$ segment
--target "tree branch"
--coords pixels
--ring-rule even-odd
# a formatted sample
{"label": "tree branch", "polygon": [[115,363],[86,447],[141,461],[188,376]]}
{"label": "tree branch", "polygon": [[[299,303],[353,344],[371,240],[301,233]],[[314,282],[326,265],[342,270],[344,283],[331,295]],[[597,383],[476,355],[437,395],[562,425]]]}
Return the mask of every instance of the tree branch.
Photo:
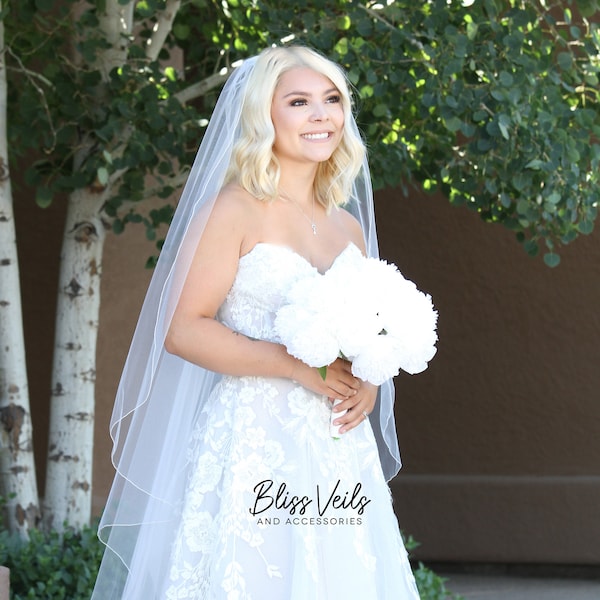
{"label": "tree branch", "polygon": [[[183,168],[171,178],[165,179],[161,185],[156,185],[145,189],[142,197],[142,201],[157,197],[160,191],[167,186],[177,189],[186,183],[190,172],[190,167],[188,166]],[[127,200],[122,202],[119,208],[120,213],[123,214],[123,213],[139,207],[140,201],[135,201]],[[115,180],[122,176],[128,169],[122,169],[118,174]]]}
{"label": "tree branch", "polygon": [[231,73],[232,69],[225,67],[218,72],[211,75],[206,78],[187,87],[175,94],[174,96],[180,103],[184,104],[194,99],[202,96],[211,90],[217,87],[227,80],[227,79]]}
{"label": "tree branch", "polygon": [[162,48],[167,37],[172,28],[174,19],[181,6],[181,0],[167,0],[165,9],[159,12],[156,24],[153,29],[153,33],[146,46],[146,57],[152,61],[157,60],[159,53]]}
{"label": "tree branch", "polygon": [[190,166],[182,167],[180,171],[172,177],[165,179],[163,183],[152,187],[145,190],[143,197],[145,199],[153,198],[157,196],[160,191],[167,186],[177,189],[187,182],[190,171]]}
{"label": "tree branch", "polygon": [[[371,17],[376,20],[380,22],[389,29],[397,34],[399,32],[399,28],[395,25],[391,23],[386,19],[382,15],[379,11],[360,4],[356,7],[363,10]],[[417,39],[403,31],[404,34],[411,44],[420,50],[423,50],[423,45]]]}
{"label": "tree branch", "polygon": [[19,56],[14,53],[10,47],[6,47],[3,51],[8,52],[18,64],[19,68],[14,70],[25,75],[31,85],[38,93],[40,97],[42,105],[48,121],[48,126],[52,135],[53,143],[51,148],[44,151],[47,153],[53,152],[57,136],[51,111],[47,101],[44,89],[35,81],[38,80],[50,88],[54,87],[51,81],[40,74],[26,68]]}

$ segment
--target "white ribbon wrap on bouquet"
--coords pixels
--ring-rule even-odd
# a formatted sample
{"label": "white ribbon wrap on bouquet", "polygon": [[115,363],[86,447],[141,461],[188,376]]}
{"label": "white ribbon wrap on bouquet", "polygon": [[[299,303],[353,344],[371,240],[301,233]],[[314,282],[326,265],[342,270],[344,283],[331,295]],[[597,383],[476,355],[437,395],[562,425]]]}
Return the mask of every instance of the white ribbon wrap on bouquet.
{"label": "white ribbon wrap on bouquet", "polygon": [[334,399],[332,403],[332,409],[331,413],[330,418],[330,435],[335,439],[340,439],[342,435],[339,431],[342,425],[334,425],[333,421],[342,416],[346,414],[347,410],[339,412],[334,412],[333,408],[343,401],[340,399]]}

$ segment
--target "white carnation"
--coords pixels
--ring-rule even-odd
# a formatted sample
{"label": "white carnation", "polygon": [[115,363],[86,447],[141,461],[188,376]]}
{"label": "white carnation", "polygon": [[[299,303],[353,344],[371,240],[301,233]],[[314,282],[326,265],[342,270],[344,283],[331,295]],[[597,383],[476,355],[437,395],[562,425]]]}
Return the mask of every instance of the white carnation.
{"label": "white carnation", "polygon": [[278,311],[275,322],[277,334],[289,353],[313,367],[322,367],[330,364],[339,356],[344,356],[353,363],[352,370],[357,377],[378,385],[398,374],[400,368],[409,373],[417,373],[425,369],[435,353],[437,315],[430,297],[417,289],[413,282],[404,278],[395,265],[373,258],[365,258],[355,245],[350,245],[334,262],[332,266],[324,275],[314,274],[299,281],[288,292],[285,305]]}
{"label": "white carnation", "polygon": [[336,338],[328,332],[327,321],[322,315],[317,315],[310,312],[303,307],[295,304],[291,304],[282,307],[278,312],[275,321],[275,329],[279,338],[286,347],[289,354],[301,360],[312,367],[321,367],[332,363],[338,355],[339,349]]}
{"label": "white carnation", "polygon": [[392,377],[398,374],[399,370],[398,350],[397,341],[392,337],[388,335],[377,335],[372,340],[354,360],[352,364],[352,373],[360,379],[370,382],[375,385],[380,385]]}

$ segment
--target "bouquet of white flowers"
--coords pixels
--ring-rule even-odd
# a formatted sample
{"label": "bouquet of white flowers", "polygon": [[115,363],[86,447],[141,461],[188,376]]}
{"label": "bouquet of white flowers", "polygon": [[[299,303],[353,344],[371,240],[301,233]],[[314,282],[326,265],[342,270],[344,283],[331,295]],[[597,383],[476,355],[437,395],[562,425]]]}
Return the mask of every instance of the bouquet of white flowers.
{"label": "bouquet of white flowers", "polygon": [[412,374],[425,370],[435,353],[437,314],[433,307],[431,297],[418,290],[413,282],[404,278],[396,266],[382,260],[364,257],[357,247],[351,243],[337,258],[325,274],[316,273],[295,283],[289,290],[284,303],[277,313],[275,323],[277,334],[289,353],[309,365],[322,369],[341,356],[352,362],[352,373],[360,379],[378,385],[398,374],[400,369]]}

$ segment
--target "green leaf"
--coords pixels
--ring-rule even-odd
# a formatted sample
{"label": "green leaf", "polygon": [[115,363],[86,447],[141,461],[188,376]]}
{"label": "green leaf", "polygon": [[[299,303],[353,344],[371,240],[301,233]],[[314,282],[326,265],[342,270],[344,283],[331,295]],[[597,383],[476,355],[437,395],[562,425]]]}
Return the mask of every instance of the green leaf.
{"label": "green leaf", "polygon": [[536,240],[532,239],[531,239],[524,241],[524,248],[528,255],[533,257],[537,255],[539,251],[539,246]]}
{"label": "green leaf", "polygon": [[350,29],[352,23],[351,19],[348,15],[344,15],[339,17],[336,19],[336,27],[340,30],[346,31],[346,30]]}
{"label": "green leaf", "polygon": [[474,40],[477,34],[478,30],[478,25],[472,22],[468,22],[470,23],[467,23],[467,36],[470,41]]}
{"label": "green leaf", "polygon": [[565,8],[564,13],[564,17],[565,21],[567,24],[571,24],[572,22],[572,13],[570,9],[569,8]]}
{"label": "green leaf", "polygon": [[557,57],[557,61],[562,70],[568,70],[572,68],[573,62],[573,58],[570,52],[560,52]]}
{"label": "green leaf", "polygon": [[373,115],[377,117],[381,117],[385,116],[388,112],[388,106],[385,104],[380,103],[376,105],[373,109]]}
{"label": "green leaf", "polygon": [[545,163],[539,159],[533,159],[525,165],[525,168],[536,170],[537,170],[541,169],[544,165]]}
{"label": "green leaf", "polygon": [[489,117],[489,113],[487,111],[483,110],[477,110],[473,113],[472,118],[474,122],[480,122],[485,120]]}
{"label": "green leaf", "polygon": [[116,234],[120,234],[124,231],[125,227],[124,221],[120,219],[114,219],[112,223],[112,231]]}
{"label": "green leaf", "polygon": [[341,57],[345,57],[348,52],[348,39],[344,37],[339,40],[336,44],[334,48],[334,51]]}
{"label": "green leaf", "polygon": [[373,29],[373,24],[370,18],[365,17],[358,20],[357,25],[357,31],[362,37],[366,37],[370,36]]}
{"label": "green leaf", "polygon": [[[523,172],[514,174],[511,181],[513,185],[518,191],[522,191],[530,182],[530,176]],[[529,202],[525,199],[519,200],[518,206],[519,212],[525,212]]]}
{"label": "green leaf", "polygon": [[36,195],[35,200],[37,205],[41,208],[48,208],[52,204],[53,196],[53,192],[50,188],[44,187],[38,187],[36,191]]}
{"label": "green leaf", "polygon": [[566,233],[562,236],[561,241],[564,244],[568,244],[575,240],[577,237],[577,233],[578,232],[573,229]]}
{"label": "green leaf", "polygon": [[513,76],[509,73],[506,71],[501,71],[499,75],[499,80],[502,86],[506,87],[510,87],[513,83]]}
{"label": "green leaf", "polygon": [[173,67],[169,66],[165,68],[164,72],[166,77],[171,81],[175,82],[177,79],[177,75],[176,71]]}
{"label": "green leaf", "polygon": [[324,367],[320,367],[317,369],[322,379],[325,380],[326,378],[327,370],[327,366],[322,366]]}
{"label": "green leaf", "polygon": [[108,170],[104,167],[99,167],[97,170],[97,179],[101,186],[106,186],[108,183],[109,179],[109,175]]}
{"label": "green leaf", "polygon": [[580,233],[587,235],[591,233],[593,233],[592,232],[594,228],[594,223],[592,220],[584,219],[577,224],[577,228]]}
{"label": "green leaf", "polygon": [[544,258],[543,258],[546,265],[552,268],[553,268],[559,265],[560,261],[560,257],[557,253],[549,252],[544,254]]}
{"label": "green leaf", "polygon": [[545,200],[551,204],[555,205],[559,203],[561,199],[561,193],[557,191],[553,191]]}
{"label": "green leaf", "polygon": [[457,131],[461,128],[462,122],[460,118],[454,116],[444,120],[444,124],[447,129],[452,132],[456,132]]}
{"label": "green leaf", "polygon": [[473,125],[469,123],[465,122],[462,122],[460,127],[460,131],[465,135],[465,137],[469,138],[475,135],[477,128]]}

